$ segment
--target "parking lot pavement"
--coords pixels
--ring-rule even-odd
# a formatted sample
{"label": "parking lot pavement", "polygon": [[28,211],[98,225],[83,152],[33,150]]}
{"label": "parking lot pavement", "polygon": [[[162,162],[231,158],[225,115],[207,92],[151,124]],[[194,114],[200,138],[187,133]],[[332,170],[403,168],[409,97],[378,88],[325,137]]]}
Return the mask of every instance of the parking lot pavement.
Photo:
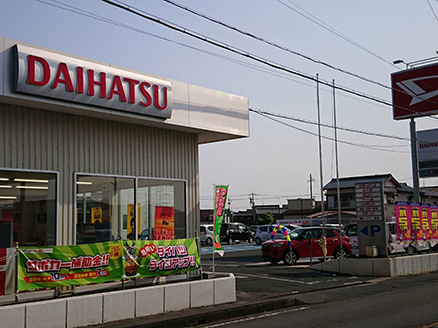
{"label": "parking lot pavement", "polygon": [[[228,253],[231,252],[243,251],[248,250],[261,249],[260,245],[245,243],[241,243],[243,244],[227,245],[222,245],[224,249],[224,252]],[[205,255],[214,253],[213,252],[213,247],[211,246],[205,246],[201,247],[201,255]]]}

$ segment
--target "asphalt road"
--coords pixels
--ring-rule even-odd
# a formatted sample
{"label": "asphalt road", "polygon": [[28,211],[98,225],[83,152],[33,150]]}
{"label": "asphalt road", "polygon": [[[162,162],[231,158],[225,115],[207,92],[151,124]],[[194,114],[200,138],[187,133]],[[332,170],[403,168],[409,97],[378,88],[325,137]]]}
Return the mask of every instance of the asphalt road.
{"label": "asphalt road", "polygon": [[[215,272],[231,272],[236,275],[237,298],[267,299],[288,295],[293,295],[304,304],[276,312],[263,313],[222,323],[213,324],[204,327],[231,327],[235,328],[246,327],[327,327],[438,327],[438,273],[415,276],[387,278],[361,277],[323,273],[309,269],[309,262],[302,262],[295,266],[273,265],[262,260],[259,248],[226,252],[223,259],[215,255]],[[211,271],[212,260],[211,255],[204,255],[201,262],[204,271]]]}

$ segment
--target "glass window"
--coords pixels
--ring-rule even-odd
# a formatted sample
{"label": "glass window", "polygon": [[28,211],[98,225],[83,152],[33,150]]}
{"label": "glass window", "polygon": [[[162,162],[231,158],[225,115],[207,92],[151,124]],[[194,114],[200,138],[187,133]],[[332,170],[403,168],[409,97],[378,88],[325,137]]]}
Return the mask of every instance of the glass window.
{"label": "glass window", "polygon": [[77,176],[76,213],[76,244],[101,242],[119,239],[136,239],[135,232],[134,184],[135,182],[134,178],[107,177],[105,176],[88,176],[83,175]]}
{"label": "glass window", "polygon": [[[88,175],[77,175],[77,196],[76,206],[77,216],[76,243],[90,243],[121,239],[161,240],[166,239],[186,238],[185,182],[179,181],[125,177],[96,176]],[[134,204],[137,190],[137,207]],[[138,186],[135,190],[136,180]]]}
{"label": "glass window", "polygon": [[138,178],[138,211],[140,214],[139,220],[142,239],[158,240],[186,238],[186,214],[185,183],[182,181]]}
{"label": "glass window", "polygon": [[56,245],[56,196],[57,192],[56,187],[56,173],[48,173],[24,171],[16,171],[0,170],[0,227],[8,225],[12,225],[13,229],[13,241],[25,246],[37,246]]}

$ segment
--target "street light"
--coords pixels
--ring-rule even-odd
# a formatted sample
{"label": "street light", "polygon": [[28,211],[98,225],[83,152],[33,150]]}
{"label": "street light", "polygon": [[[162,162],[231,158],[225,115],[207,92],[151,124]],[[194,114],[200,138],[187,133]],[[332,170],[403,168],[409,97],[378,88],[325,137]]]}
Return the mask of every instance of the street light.
{"label": "street light", "polygon": [[398,60],[394,60],[393,63],[394,64],[406,63],[403,61],[405,60],[399,59]]}

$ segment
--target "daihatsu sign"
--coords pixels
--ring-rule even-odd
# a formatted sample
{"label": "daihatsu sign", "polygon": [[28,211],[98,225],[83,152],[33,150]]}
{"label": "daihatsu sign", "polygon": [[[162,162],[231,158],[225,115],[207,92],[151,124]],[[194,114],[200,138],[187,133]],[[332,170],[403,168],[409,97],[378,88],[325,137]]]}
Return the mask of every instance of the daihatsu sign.
{"label": "daihatsu sign", "polygon": [[433,115],[438,113],[438,64],[429,65],[397,72],[391,75],[392,87],[393,109],[393,117],[397,120],[423,116]]}
{"label": "daihatsu sign", "polygon": [[133,113],[163,118],[170,118],[172,110],[172,91],[171,82],[152,77],[74,58],[49,52],[34,48],[21,45],[16,45],[17,68],[16,73],[16,92],[29,94],[61,100],[108,108]]}

